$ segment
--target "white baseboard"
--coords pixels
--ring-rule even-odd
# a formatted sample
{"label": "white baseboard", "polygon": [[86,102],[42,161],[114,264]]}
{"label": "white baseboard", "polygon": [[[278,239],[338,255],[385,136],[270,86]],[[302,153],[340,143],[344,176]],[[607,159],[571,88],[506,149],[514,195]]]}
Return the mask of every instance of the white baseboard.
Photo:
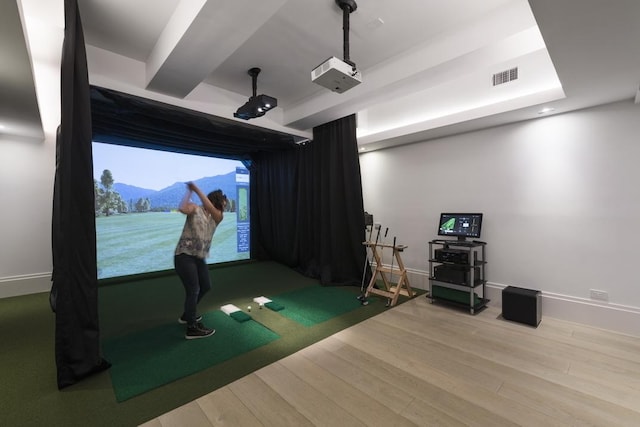
{"label": "white baseboard", "polygon": [[[625,306],[618,304],[597,301],[565,295],[551,293],[542,290],[542,296],[541,309],[543,322],[545,316],[621,333],[640,337],[640,307]],[[489,306],[502,309],[502,290],[509,285],[489,282],[486,287],[487,294],[485,297],[490,299]],[[428,289],[428,272],[424,271],[407,269],[407,277],[412,288],[426,290]]]}
{"label": "white baseboard", "polygon": [[49,292],[51,287],[51,273],[38,273],[26,275],[0,278],[0,298],[4,298],[30,294],[45,292]]}

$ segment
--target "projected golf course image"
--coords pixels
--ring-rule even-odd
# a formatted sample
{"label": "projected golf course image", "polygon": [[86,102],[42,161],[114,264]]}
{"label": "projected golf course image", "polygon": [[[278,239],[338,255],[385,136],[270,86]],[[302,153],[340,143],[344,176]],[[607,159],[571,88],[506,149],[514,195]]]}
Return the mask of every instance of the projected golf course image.
{"label": "projected golf course image", "polygon": [[[206,194],[211,191],[221,188],[229,201],[222,221],[215,232],[207,264],[250,259],[249,216],[249,172],[240,161],[98,143],[94,143],[94,176],[98,279],[118,277],[173,269],[174,251],[185,221],[186,216],[178,211],[178,207],[187,190],[186,182],[193,181]],[[192,202],[202,204],[194,193],[191,198]]]}

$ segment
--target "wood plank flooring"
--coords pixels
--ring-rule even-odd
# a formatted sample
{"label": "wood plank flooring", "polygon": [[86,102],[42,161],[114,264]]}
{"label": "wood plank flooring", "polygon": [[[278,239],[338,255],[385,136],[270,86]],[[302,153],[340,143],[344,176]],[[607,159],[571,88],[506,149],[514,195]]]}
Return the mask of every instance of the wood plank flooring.
{"label": "wood plank flooring", "polygon": [[499,309],[491,307],[475,315],[439,304],[431,304],[423,295],[341,332],[146,423],[144,427],[201,426],[487,426],[640,426],[640,339],[545,317],[538,328],[502,320]]}

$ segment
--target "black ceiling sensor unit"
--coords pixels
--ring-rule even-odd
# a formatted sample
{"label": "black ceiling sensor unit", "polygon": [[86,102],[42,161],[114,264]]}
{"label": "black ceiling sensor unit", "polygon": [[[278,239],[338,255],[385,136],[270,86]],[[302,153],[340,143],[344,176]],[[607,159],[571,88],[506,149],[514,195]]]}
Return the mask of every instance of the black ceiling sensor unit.
{"label": "black ceiling sensor unit", "polygon": [[262,69],[254,67],[247,71],[252,78],[252,82],[253,94],[246,103],[242,106],[234,113],[234,117],[246,120],[263,116],[268,111],[277,106],[277,99],[267,95],[262,94],[260,95],[256,95],[257,91],[257,77],[261,70]]}
{"label": "black ceiling sensor unit", "polygon": [[312,82],[316,83],[326,88],[338,93],[342,93],[361,83],[362,79],[361,73],[357,70],[356,65],[349,57],[349,15],[358,8],[355,0],[335,0],[336,4],[343,10],[343,60],[333,57],[331,57],[311,71]]}

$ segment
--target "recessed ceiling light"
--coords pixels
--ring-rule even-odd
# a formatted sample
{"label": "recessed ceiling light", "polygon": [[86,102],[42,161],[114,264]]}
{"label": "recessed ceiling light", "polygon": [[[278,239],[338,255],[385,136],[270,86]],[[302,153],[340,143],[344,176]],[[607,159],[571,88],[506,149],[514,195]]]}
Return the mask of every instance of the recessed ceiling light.
{"label": "recessed ceiling light", "polygon": [[539,113],[537,114],[546,114],[555,111],[555,109],[550,107],[546,107],[537,112]]}

